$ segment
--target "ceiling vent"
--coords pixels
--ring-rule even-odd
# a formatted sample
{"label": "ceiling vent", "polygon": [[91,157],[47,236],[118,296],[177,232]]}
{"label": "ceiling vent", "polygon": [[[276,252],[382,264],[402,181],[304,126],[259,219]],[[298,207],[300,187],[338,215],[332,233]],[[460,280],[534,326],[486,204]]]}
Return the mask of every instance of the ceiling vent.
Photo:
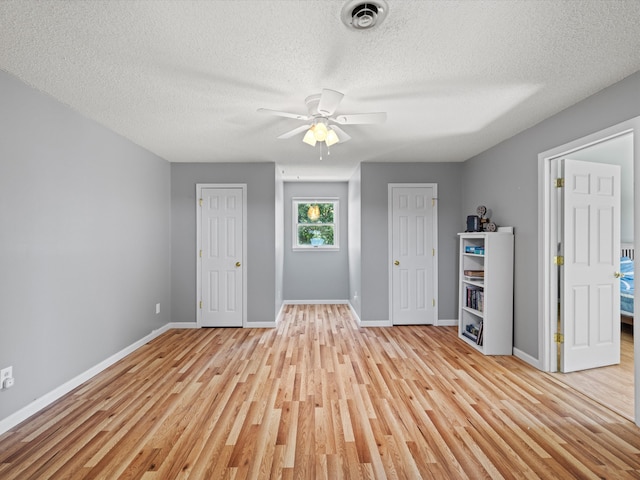
{"label": "ceiling vent", "polygon": [[363,30],[372,28],[381,23],[386,16],[388,9],[386,2],[383,0],[377,0],[370,2],[365,2],[362,0],[351,0],[342,8],[342,20],[347,26],[356,30]]}

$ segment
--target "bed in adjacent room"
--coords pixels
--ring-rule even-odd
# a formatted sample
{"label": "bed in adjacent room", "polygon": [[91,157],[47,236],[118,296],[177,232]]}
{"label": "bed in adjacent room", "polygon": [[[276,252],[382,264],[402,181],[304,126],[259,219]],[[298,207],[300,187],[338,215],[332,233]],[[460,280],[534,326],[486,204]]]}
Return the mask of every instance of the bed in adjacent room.
{"label": "bed in adjacent room", "polygon": [[624,274],[620,279],[620,304],[621,322],[627,324],[633,325],[634,309],[634,248],[633,244],[621,244],[620,273]]}

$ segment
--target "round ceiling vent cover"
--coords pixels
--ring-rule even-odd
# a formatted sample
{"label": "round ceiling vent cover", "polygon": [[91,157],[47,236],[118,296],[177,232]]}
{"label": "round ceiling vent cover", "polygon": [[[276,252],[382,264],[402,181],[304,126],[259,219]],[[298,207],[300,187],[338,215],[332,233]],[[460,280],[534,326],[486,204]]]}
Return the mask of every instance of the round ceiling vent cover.
{"label": "round ceiling vent cover", "polygon": [[381,23],[386,16],[388,9],[386,2],[383,0],[366,1],[360,0],[351,0],[343,7],[341,16],[343,23],[349,27],[358,30],[370,29]]}

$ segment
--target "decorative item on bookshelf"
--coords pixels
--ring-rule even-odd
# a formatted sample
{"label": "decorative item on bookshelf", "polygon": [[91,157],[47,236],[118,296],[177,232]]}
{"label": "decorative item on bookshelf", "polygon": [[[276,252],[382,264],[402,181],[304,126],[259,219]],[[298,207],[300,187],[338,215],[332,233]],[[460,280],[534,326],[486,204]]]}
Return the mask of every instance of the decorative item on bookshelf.
{"label": "decorative item on bookshelf", "polygon": [[471,215],[467,216],[466,225],[466,233],[477,232],[495,232],[499,229],[495,223],[490,221],[489,214],[490,213],[486,206],[482,205],[479,205],[476,210],[476,215]]}
{"label": "decorative item on bookshelf", "polygon": [[481,229],[480,218],[476,215],[469,215],[471,216],[467,216],[466,227],[466,232],[477,232],[481,231]]}

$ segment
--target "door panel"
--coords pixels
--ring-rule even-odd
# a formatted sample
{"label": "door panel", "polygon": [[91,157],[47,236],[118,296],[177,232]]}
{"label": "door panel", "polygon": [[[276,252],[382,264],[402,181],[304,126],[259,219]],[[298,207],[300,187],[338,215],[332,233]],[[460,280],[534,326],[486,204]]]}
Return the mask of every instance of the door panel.
{"label": "door panel", "polygon": [[391,306],[390,311],[392,323],[396,325],[403,324],[433,324],[435,319],[435,309],[433,301],[435,297],[434,275],[435,271],[434,243],[435,196],[434,187],[428,186],[405,187],[395,186],[391,188],[391,259],[392,265],[391,280]]}
{"label": "door panel", "polygon": [[561,269],[561,327],[564,338],[561,355],[561,371],[568,372],[620,363],[620,334],[619,281],[615,275],[619,268],[620,226],[620,166],[563,159],[560,164],[566,184],[562,191],[562,227],[564,255],[564,265]]}
{"label": "door panel", "polygon": [[200,325],[214,327],[241,327],[243,323],[243,213],[243,190],[239,188],[203,188],[201,192],[202,204],[200,208],[201,220],[201,254],[200,258],[201,284],[201,304]]}

